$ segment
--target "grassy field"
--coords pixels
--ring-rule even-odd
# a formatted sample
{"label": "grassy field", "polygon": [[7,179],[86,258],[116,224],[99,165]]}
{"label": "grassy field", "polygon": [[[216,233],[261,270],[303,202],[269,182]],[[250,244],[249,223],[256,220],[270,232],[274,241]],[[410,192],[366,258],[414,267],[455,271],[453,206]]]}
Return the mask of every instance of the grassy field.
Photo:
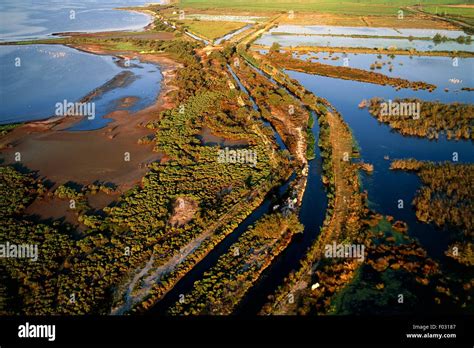
{"label": "grassy field", "polygon": [[192,32],[211,40],[221,37],[230,32],[244,27],[247,23],[238,22],[216,21],[188,20],[184,21],[186,27]]}
{"label": "grassy field", "polygon": [[298,11],[314,11],[332,13],[359,15],[396,15],[397,10],[401,7],[418,4],[427,5],[449,5],[466,3],[466,1],[454,0],[356,0],[298,0],[294,1],[288,0],[189,0],[181,0],[180,5],[185,8],[189,8],[210,9],[214,8],[233,9],[249,11],[287,11],[291,10]]}
{"label": "grassy field", "polygon": [[429,6],[423,6],[423,10],[430,13],[445,16],[449,18],[458,19],[464,22],[469,24],[474,25],[474,7],[463,7],[441,6],[431,5]]}

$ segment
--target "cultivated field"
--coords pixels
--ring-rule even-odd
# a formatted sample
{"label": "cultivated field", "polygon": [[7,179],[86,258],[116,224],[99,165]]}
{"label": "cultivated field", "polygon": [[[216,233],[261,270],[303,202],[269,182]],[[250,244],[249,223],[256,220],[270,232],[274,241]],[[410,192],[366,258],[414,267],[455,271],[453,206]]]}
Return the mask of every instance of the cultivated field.
{"label": "cultivated field", "polygon": [[[250,11],[267,11],[271,10],[276,11],[316,11],[320,12],[357,15],[391,15],[397,12],[400,7],[420,4],[421,1],[409,0],[365,0],[367,1],[351,0],[340,1],[338,0],[302,0],[298,1],[282,0],[261,0],[257,1],[247,0],[180,0],[180,6],[186,8],[226,8]],[[453,5],[466,3],[466,1],[452,0],[424,0],[421,4],[438,5]]]}

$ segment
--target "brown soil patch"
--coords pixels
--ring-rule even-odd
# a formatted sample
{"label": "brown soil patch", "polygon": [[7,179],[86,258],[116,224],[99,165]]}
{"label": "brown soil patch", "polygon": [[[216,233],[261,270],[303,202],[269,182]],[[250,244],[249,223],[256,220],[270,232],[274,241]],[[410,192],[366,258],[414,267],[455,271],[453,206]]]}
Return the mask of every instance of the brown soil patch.
{"label": "brown soil patch", "polygon": [[169,221],[171,225],[176,226],[181,226],[192,220],[198,208],[198,204],[190,198],[186,197],[178,197],[173,204],[173,214]]}
{"label": "brown soil patch", "polygon": [[34,217],[40,218],[42,220],[58,220],[62,219],[66,222],[72,225],[79,227],[79,223],[77,220],[76,212],[70,209],[69,204],[69,200],[64,199],[60,199],[56,197],[49,197],[42,199],[37,199],[30,205],[29,205],[25,211],[25,215],[30,215]]}
{"label": "brown soil patch", "polygon": [[126,98],[122,98],[120,101],[119,107],[122,108],[129,108],[133,106],[139,99],[140,98],[134,97],[124,97]]}

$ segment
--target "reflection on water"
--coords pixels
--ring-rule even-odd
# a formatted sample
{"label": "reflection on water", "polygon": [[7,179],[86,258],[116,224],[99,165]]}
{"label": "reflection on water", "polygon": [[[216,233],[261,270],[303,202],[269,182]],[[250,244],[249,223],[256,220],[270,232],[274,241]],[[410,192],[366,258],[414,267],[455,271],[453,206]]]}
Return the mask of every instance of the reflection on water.
{"label": "reflection on water", "polygon": [[[455,94],[449,93],[442,93],[447,100],[454,101],[462,99],[467,102],[473,99],[472,92],[461,91],[461,87],[474,87],[474,58],[458,58],[453,65],[453,60],[445,57],[425,56],[394,56],[369,54],[339,53],[332,53],[329,57],[329,54],[324,52],[316,52],[311,54],[292,54],[296,58],[336,66],[342,66],[346,63],[348,67],[361,69],[381,73],[388,76],[402,78],[414,81],[422,81],[436,85],[438,88],[436,94],[447,88],[460,93]],[[379,69],[370,70],[370,66],[376,61],[380,63],[386,63]],[[261,53],[266,53],[262,49]]]}
{"label": "reflection on water", "polygon": [[0,41],[26,40],[36,38],[44,38],[53,33],[79,31],[83,32],[121,30],[139,30],[148,24],[151,19],[148,15],[141,13],[114,10],[114,8],[145,5],[148,1],[142,0],[71,0],[66,1],[60,0],[1,0],[0,5]]}
{"label": "reflection on water", "polygon": [[0,112],[0,123],[7,123],[43,119],[53,115],[55,111],[55,104],[64,100],[76,101],[115,76],[121,70],[114,62],[112,57],[88,54],[68,47],[52,45],[33,45],[29,46],[0,46],[0,101],[2,106]]}
{"label": "reflection on water", "polygon": [[297,46],[337,47],[358,47],[378,48],[380,49],[393,47],[399,49],[415,49],[419,51],[461,51],[474,52],[474,44],[463,44],[452,41],[443,42],[436,44],[430,40],[415,40],[388,38],[372,38],[321,36],[293,35],[274,35],[266,32],[262,37],[255,42],[256,44],[270,46],[276,41],[282,46],[286,47]]}
{"label": "reflection on water", "polygon": [[[116,88],[108,89],[89,101],[95,103],[95,119],[91,120],[85,119],[74,126],[71,130],[99,129],[111,121],[102,117],[119,106],[120,109],[135,111],[139,110],[153,103],[160,89],[161,73],[154,64],[147,64],[136,61],[132,61],[129,68],[121,68],[115,63],[116,58],[85,53],[65,46],[49,45],[32,45],[28,46],[0,46],[0,53],[0,99],[2,106],[0,113],[0,124],[44,119],[54,115],[56,110],[56,103],[71,102],[77,102],[87,95],[93,90],[101,86],[118,74],[125,71],[129,72],[126,79]],[[126,104],[120,107],[120,100],[126,97],[134,97],[138,98],[134,103]],[[16,58],[20,58],[20,66],[15,66]]]}
{"label": "reflection on water", "polygon": [[197,19],[205,21],[229,21],[234,22],[253,23],[266,19],[266,17],[254,16],[249,16],[227,15],[218,15],[198,14],[188,14],[185,18],[192,19]]}
{"label": "reflection on water", "polygon": [[[398,171],[389,171],[389,162],[383,158],[388,155],[390,159],[401,158],[415,158],[419,160],[442,161],[451,161],[453,152],[457,152],[461,162],[474,162],[474,154],[472,142],[466,141],[449,141],[442,137],[436,141],[413,137],[405,137],[391,130],[387,125],[379,124],[377,120],[369,114],[368,109],[359,109],[358,105],[362,99],[369,99],[373,97],[381,97],[387,99],[414,97],[426,100],[438,100],[444,102],[472,102],[472,96],[467,92],[460,93],[446,92],[439,88],[433,92],[402,89],[398,91],[391,87],[313,75],[298,72],[286,71],[290,77],[297,80],[309,90],[317,95],[328,99],[342,115],[352,130],[361,150],[361,156],[364,161],[374,164],[374,172],[370,175],[363,175],[364,188],[368,190],[370,200],[373,206],[379,213],[392,215],[397,219],[406,221],[409,226],[409,233],[419,239],[432,256],[441,256],[446,248],[448,240],[448,234],[436,229],[430,225],[419,223],[416,219],[411,203],[420,184],[418,177],[414,174]],[[435,74],[431,71],[429,76],[421,76],[419,71],[416,79],[428,80],[434,75],[438,75],[440,79],[446,79],[450,74],[450,58],[443,58],[445,63],[441,62]],[[406,68],[404,75],[414,72],[417,68],[415,63],[411,65],[397,67],[399,73]],[[405,202],[405,209],[398,209],[397,203],[400,198]],[[366,59],[371,60],[372,56]]]}
{"label": "reflection on water", "polygon": [[[123,70],[129,72],[127,79],[123,84],[118,87],[107,90],[89,102],[95,103],[96,115],[93,120],[86,118],[67,130],[75,131],[100,129],[113,120],[102,117],[116,109],[125,110],[133,112],[143,109],[153,104],[160,90],[160,84],[162,77],[161,73],[154,64],[140,62],[137,60],[132,60],[129,68]],[[127,97],[131,97],[137,100],[133,103],[121,102]]]}
{"label": "reflection on water", "polygon": [[463,31],[455,30],[425,29],[388,28],[378,27],[347,27],[325,26],[315,26],[280,25],[280,26],[271,29],[270,32],[286,33],[293,34],[312,34],[345,35],[359,35],[382,36],[394,36],[407,37],[411,36],[416,37],[429,37],[431,38],[437,34],[451,38],[456,38],[461,35],[465,36],[466,35]]}

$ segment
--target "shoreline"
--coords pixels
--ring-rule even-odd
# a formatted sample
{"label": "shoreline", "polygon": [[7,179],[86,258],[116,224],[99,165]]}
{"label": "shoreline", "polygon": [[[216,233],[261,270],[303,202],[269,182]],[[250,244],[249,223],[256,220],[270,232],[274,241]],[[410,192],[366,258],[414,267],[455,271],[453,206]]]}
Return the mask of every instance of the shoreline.
{"label": "shoreline", "polygon": [[[116,54],[96,46],[92,47],[85,45],[64,45],[89,54],[113,56],[120,60],[127,58],[137,58],[141,62],[155,64],[163,76],[160,86],[160,90],[153,104],[135,112],[117,109],[108,113],[103,117],[113,120],[100,129],[75,132],[65,130],[83,119],[81,118],[66,116],[59,117],[54,115],[43,119],[24,122],[7,134],[0,138],[0,149],[5,165],[19,164],[29,171],[35,172],[37,176],[50,181],[56,186],[71,181],[86,185],[97,181],[112,182],[118,186],[118,192],[124,192],[141,181],[147,170],[147,164],[162,159],[163,154],[155,153],[151,145],[138,145],[139,138],[155,135],[153,131],[144,126],[150,122],[158,118],[161,112],[174,106],[169,94],[176,89],[172,83],[177,70],[182,65],[165,55],[127,54]],[[91,99],[113,87],[122,73],[118,74],[80,99],[82,101]],[[89,162],[92,169],[88,170],[75,163],[74,158]],[[126,151],[132,154],[131,166],[123,164],[123,155]],[[12,161],[13,155],[17,151],[23,155],[20,163]],[[59,140],[65,151],[55,149]],[[100,157],[107,152],[107,159]],[[131,97],[126,95],[121,102]],[[97,154],[89,158],[88,154]],[[72,161],[67,160],[72,156]]]}
{"label": "shoreline", "polygon": [[[58,42],[47,43],[41,41],[49,39],[34,38],[36,39],[22,41],[4,42],[0,42],[0,46],[5,45],[19,46],[24,45],[61,45],[84,53],[96,55],[113,57],[119,59],[119,62],[114,62],[121,68],[120,61],[126,58],[132,58],[125,55],[120,55],[104,49],[93,50],[82,47],[85,45],[77,45]],[[55,32],[47,34],[52,39],[56,38],[63,39],[73,36],[94,36],[109,35],[115,33],[125,33],[131,31],[123,28],[122,30],[83,31],[59,32]],[[10,122],[2,124],[0,126],[14,125],[19,124],[18,128],[28,125],[31,126],[41,126],[53,123],[53,125],[65,122],[66,116],[60,116],[52,115],[40,119],[28,121],[14,122]],[[120,72],[101,85],[93,89],[84,96],[80,98],[78,102],[84,102],[101,94],[108,90],[110,84],[114,82],[122,72]],[[155,17],[153,12],[148,10],[140,11],[136,9],[118,8],[113,8],[113,10],[125,11],[145,14],[150,17],[150,22],[145,26],[140,28],[137,32],[148,32],[154,29],[155,25]],[[164,77],[162,66],[159,64],[163,61],[157,60],[142,61],[140,58],[144,55],[136,53],[140,61],[155,64],[159,68],[162,75]],[[156,97],[156,103],[161,97],[161,95],[166,88],[162,88],[164,84],[164,79],[161,84],[159,93]],[[113,111],[105,115],[104,118],[108,118]],[[0,141],[0,151],[4,149]],[[80,118],[77,121],[69,125],[70,126],[80,121]],[[38,40],[38,43],[33,42]],[[96,130],[105,128],[105,127]]]}

